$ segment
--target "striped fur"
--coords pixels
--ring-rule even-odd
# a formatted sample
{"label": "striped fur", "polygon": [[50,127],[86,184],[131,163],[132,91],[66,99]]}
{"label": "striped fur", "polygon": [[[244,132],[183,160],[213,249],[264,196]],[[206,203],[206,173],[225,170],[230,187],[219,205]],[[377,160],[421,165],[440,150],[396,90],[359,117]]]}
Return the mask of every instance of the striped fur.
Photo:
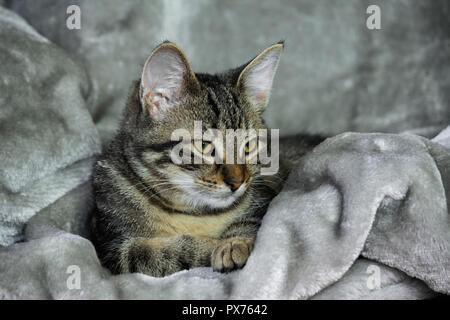
{"label": "striped fur", "polygon": [[[215,128],[224,132],[228,129],[262,129],[266,127],[259,110],[252,103],[245,90],[236,85],[239,77],[245,66],[216,75],[195,74],[196,84],[185,83],[184,95],[179,103],[165,111],[164,117],[154,118],[143,104],[141,82],[136,82],[133,86],[118,133],[108,148],[98,160],[95,166],[93,179],[97,208],[92,224],[93,240],[102,263],[114,273],[139,272],[155,276],[163,276],[185,269],[203,266],[212,266],[216,271],[225,272],[242,267],[250,254],[260,224],[269,202],[279,191],[288,171],[288,164],[282,162],[280,171],[275,176],[263,176],[259,174],[260,164],[246,164],[239,168],[231,166],[212,164],[174,164],[168,154],[175,143],[169,140],[174,129],[183,128],[193,131],[193,120],[201,120],[205,128]],[[227,200],[222,199],[226,181],[233,175],[242,175],[245,187],[238,196],[229,195]],[[296,141],[305,141],[297,155],[303,154],[321,140],[300,135]]]}

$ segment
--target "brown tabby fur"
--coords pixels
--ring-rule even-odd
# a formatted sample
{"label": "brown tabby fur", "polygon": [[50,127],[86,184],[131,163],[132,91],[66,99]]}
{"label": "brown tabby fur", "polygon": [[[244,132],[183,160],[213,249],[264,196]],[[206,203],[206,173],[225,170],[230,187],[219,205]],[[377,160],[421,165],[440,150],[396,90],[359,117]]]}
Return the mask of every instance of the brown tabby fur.
{"label": "brown tabby fur", "polygon": [[[211,265],[215,271],[227,272],[244,266],[252,250],[258,229],[270,201],[280,190],[289,169],[287,162],[280,162],[281,169],[274,176],[263,176],[259,174],[260,164],[227,165],[213,164],[195,164],[175,165],[167,155],[174,143],[170,140],[171,132],[179,127],[193,131],[193,120],[202,120],[204,128],[231,129],[266,128],[259,110],[250,102],[245,90],[235,84],[246,65],[217,75],[201,74],[190,75],[183,88],[183,100],[181,104],[168,110],[163,119],[155,120],[152,116],[152,106],[143,106],[139,81],[134,84],[119,131],[117,135],[95,165],[93,179],[97,208],[93,221],[93,240],[102,263],[115,273],[139,272],[154,276],[164,276],[185,269]],[[229,206],[222,208],[213,208],[189,202],[179,186],[168,183],[168,174],[176,175],[186,173],[195,175],[197,183],[211,190],[224,184],[247,183],[248,187],[243,195]],[[296,157],[301,156],[321,141],[320,137],[303,135],[284,140],[297,145]],[[281,152],[289,147],[281,141]]]}

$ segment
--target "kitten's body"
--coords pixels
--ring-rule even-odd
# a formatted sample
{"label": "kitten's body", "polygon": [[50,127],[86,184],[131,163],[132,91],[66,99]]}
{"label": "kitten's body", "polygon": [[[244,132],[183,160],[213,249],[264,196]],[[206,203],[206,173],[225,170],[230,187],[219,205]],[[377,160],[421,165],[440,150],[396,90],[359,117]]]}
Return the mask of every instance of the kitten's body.
{"label": "kitten's body", "polygon": [[[183,54],[173,44],[164,44],[159,47],[163,53],[163,62],[175,58],[176,67],[183,70],[176,89],[157,92],[157,88],[165,86],[172,88],[166,83],[155,83],[147,94],[144,80],[135,85],[130,96],[120,131],[107,150],[98,161],[94,170],[94,184],[97,208],[93,221],[93,237],[101,261],[115,273],[140,272],[155,276],[164,276],[180,270],[203,266],[211,266],[218,271],[228,271],[244,266],[253,247],[254,239],[270,200],[278,193],[289,170],[289,164],[280,158],[280,169],[276,175],[263,176],[259,174],[260,164],[195,164],[174,165],[168,155],[173,145],[170,139],[171,133],[178,128],[192,130],[193,120],[201,120],[205,128],[215,128],[222,131],[229,129],[262,129],[266,127],[255,105],[239,86],[241,75],[254,71],[246,66],[268,62],[270,52],[261,55],[245,66],[219,75],[193,74]],[[304,142],[301,148],[297,148],[297,156],[305,153],[322,139],[304,136],[298,136]],[[160,68],[168,68],[160,63],[148,67],[153,74],[161,74]],[[287,145],[281,145],[282,152]],[[296,140],[289,137],[286,141]],[[156,81],[154,76],[149,81]]]}

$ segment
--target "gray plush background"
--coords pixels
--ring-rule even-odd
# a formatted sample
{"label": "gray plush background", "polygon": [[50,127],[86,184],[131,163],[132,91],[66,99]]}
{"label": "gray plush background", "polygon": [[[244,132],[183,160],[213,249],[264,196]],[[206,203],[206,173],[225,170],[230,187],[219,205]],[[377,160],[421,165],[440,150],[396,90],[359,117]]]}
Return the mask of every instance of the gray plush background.
{"label": "gray plush background", "polygon": [[[286,40],[286,46],[275,81],[271,104],[265,115],[271,127],[280,128],[282,134],[304,131],[336,134],[345,131],[380,132],[398,132],[409,130],[430,137],[450,122],[450,0],[400,0],[396,1],[364,0],[291,0],[285,1],[255,0],[171,1],[72,0],[50,1],[5,0],[4,5],[20,14],[39,32],[64,49],[89,72],[93,102],[90,108],[104,142],[109,140],[115,129],[129,89],[131,80],[137,78],[146,59],[153,47],[167,38],[183,48],[197,72],[215,72],[242,64],[270,44],[282,39]],[[82,12],[82,29],[70,31],[65,26],[67,5],[74,3],[80,5]],[[372,31],[366,28],[366,9],[370,3],[380,5],[382,30]]]}

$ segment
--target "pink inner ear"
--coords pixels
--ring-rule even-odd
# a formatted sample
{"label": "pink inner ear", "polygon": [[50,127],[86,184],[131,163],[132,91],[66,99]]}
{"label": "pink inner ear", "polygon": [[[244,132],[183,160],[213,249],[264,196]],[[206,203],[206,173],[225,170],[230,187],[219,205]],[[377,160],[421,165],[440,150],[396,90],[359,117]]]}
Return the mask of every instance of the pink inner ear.
{"label": "pink inner ear", "polygon": [[142,82],[144,89],[152,91],[157,95],[156,93],[165,94],[165,98],[176,98],[183,84],[184,73],[188,70],[182,58],[182,53],[171,47],[163,47],[158,49],[153,53],[145,64],[142,76]]}
{"label": "pink inner ear", "polygon": [[257,100],[259,100],[261,102],[265,102],[266,98],[267,98],[267,94],[264,92],[258,92],[255,96]]}
{"label": "pink inner ear", "polygon": [[144,107],[148,109],[148,110],[151,115],[155,115],[157,112],[159,108],[159,101],[155,101],[151,91],[146,92],[143,97],[144,103]]}
{"label": "pink inner ear", "polygon": [[161,102],[164,100],[168,101],[168,97],[167,94],[158,92],[150,91],[149,91],[144,94],[143,98],[144,102],[144,106],[148,109],[151,115],[154,115],[160,110],[161,106]]}

